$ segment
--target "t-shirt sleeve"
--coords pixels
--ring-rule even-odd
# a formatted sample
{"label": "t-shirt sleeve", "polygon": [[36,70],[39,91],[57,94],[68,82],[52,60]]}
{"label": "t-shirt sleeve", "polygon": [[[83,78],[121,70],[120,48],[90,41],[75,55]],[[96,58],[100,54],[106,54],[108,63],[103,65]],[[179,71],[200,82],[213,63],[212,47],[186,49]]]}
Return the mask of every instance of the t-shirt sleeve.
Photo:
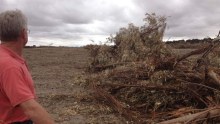
{"label": "t-shirt sleeve", "polygon": [[14,67],[6,70],[3,75],[3,80],[5,80],[1,83],[3,83],[3,89],[10,102],[12,106],[16,106],[21,103],[31,99],[33,99],[35,98],[33,93],[31,92],[30,85],[25,79],[25,76],[22,70],[22,69]]}

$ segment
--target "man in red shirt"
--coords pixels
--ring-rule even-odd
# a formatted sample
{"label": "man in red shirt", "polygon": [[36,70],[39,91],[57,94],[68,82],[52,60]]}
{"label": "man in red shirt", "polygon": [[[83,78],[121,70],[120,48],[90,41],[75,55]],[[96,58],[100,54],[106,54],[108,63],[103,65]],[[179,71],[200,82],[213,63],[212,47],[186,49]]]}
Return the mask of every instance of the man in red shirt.
{"label": "man in red shirt", "polygon": [[27,19],[20,10],[15,10],[11,11],[7,11],[0,13],[0,38],[1,42],[0,49],[0,124],[33,124],[31,123],[38,124],[54,124],[54,122],[44,108],[36,101],[36,97],[32,79],[27,67],[26,63],[22,56],[23,47],[25,46],[28,40]]}

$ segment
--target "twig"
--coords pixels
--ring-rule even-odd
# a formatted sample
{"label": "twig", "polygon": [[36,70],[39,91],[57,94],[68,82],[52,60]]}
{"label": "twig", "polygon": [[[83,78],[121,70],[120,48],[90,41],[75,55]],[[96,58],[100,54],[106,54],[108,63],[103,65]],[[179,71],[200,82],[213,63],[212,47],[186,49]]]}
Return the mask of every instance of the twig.
{"label": "twig", "polygon": [[178,80],[185,83],[183,84],[191,85],[195,85],[207,88],[208,89],[213,90],[219,92],[220,92],[220,90],[213,88],[202,84],[187,82],[189,81],[180,80]]}

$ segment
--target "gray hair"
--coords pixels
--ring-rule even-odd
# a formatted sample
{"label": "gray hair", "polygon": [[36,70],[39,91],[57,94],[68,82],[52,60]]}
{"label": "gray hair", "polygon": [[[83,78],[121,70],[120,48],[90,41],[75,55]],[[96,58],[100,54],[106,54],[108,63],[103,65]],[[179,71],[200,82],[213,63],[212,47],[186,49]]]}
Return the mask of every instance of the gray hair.
{"label": "gray hair", "polygon": [[27,29],[27,19],[25,15],[19,10],[10,10],[0,13],[0,40],[3,41],[10,41],[17,40],[17,39],[20,35],[20,34],[23,29]]}

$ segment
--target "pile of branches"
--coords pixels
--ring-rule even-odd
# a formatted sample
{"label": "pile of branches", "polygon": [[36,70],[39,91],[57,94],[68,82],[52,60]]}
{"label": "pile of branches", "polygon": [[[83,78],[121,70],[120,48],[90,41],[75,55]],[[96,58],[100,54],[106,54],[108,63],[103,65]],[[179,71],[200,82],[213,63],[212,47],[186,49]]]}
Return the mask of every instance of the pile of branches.
{"label": "pile of branches", "polygon": [[204,121],[208,123],[220,122],[219,118],[220,108],[219,104],[220,100],[220,70],[213,62],[212,58],[218,49],[219,45],[219,38],[214,39],[208,46],[202,46],[198,49],[182,55],[176,55],[172,48],[165,45],[162,41],[163,36],[166,25],[166,18],[161,16],[157,16],[154,14],[146,14],[146,24],[140,28],[133,25],[134,24],[129,24],[128,28],[123,28],[117,33],[115,37],[110,37],[109,41],[114,43],[114,45],[89,45],[85,47],[90,51],[91,60],[87,70],[90,74],[88,81],[93,87],[97,100],[103,101],[129,120],[135,123],[159,123],[163,124],[178,123],[203,123]]}

